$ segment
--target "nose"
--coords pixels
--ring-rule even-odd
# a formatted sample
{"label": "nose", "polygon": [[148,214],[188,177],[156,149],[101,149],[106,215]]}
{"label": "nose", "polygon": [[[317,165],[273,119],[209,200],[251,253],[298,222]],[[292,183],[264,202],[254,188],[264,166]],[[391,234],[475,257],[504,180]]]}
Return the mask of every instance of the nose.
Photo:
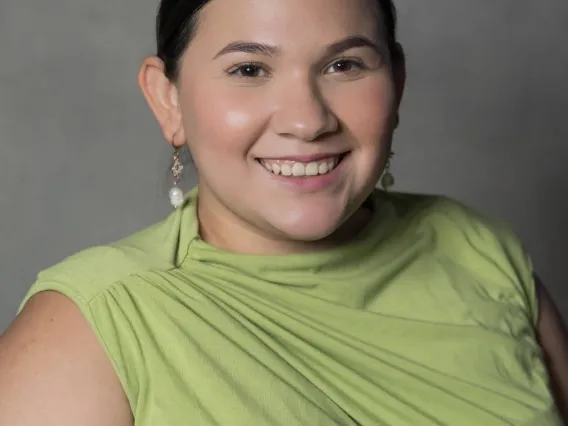
{"label": "nose", "polygon": [[315,81],[300,82],[296,79],[280,89],[280,93],[272,120],[273,130],[280,136],[296,138],[305,141],[314,141],[322,136],[336,132],[339,127],[338,119],[330,108]]}

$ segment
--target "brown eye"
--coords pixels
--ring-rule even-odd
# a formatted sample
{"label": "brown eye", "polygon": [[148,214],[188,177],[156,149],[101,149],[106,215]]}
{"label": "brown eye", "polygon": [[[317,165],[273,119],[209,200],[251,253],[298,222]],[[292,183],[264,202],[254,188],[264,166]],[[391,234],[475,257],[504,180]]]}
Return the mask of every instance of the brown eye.
{"label": "brown eye", "polygon": [[229,74],[234,76],[248,78],[265,77],[267,73],[261,66],[254,64],[242,64],[232,69]]}
{"label": "brown eye", "polygon": [[347,73],[359,70],[363,68],[363,63],[353,60],[348,60],[344,59],[334,62],[328,69],[330,73]]}

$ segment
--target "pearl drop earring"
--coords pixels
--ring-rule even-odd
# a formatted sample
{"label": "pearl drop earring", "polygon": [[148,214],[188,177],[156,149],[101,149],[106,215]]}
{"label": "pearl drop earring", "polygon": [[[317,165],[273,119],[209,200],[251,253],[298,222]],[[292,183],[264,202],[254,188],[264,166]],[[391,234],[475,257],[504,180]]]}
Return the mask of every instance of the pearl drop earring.
{"label": "pearl drop earring", "polygon": [[181,174],[184,168],[180,158],[179,148],[175,148],[173,154],[171,171],[173,176],[173,187],[170,189],[169,194],[170,202],[173,207],[176,208],[180,207],[184,201],[184,195],[183,191],[179,188],[179,184],[181,179]]}
{"label": "pearl drop earring", "polygon": [[395,184],[395,180],[394,177],[390,171],[391,164],[391,160],[395,153],[391,151],[389,154],[381,180],[381,185],[384,190],[387,191]]}

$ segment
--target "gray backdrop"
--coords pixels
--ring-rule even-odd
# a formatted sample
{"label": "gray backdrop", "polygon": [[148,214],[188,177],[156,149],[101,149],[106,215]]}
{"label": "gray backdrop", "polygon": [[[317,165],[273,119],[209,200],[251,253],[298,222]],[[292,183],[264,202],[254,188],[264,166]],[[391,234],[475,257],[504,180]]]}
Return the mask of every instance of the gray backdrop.
{"label": "gray backdrop", "polygon": [[[153,34],[156,0],[0,0],[0,287],[0,332],[11,322],[19,302],[39,271],[88,246],[113,241],[162,218],[169,210],[167,198],[167,171],[170,153],[136,85],[135,78],[141,58],[153,52]],[[449,194],[492,215],[508,220],[532,252],[536,265],[565,316],[568,312],[567,288],[568,194],[568,125],[566,117],[568,110],[568,3],[564,0],[399,0],[400,34],[408,55],[409,82],[402,110],[402,123],[396,137],[396,155],[393,166],[398,189]]]}

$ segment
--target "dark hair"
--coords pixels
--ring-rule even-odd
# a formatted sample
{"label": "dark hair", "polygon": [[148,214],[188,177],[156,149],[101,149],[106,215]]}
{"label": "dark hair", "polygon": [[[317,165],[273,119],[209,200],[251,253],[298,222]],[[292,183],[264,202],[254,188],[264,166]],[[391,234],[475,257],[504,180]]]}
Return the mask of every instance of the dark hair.
{"label": "dark hair", "polygon": [[[165,74],[171,80],[175,81],[178,76],[179,62],[195,33],[199,18],[199,11],[211,0],[161,0],[156,20],[157,56],[165,63]],[[396,10],[392,0],[375,0],[380,8],[386,29],[389,49],[391,56],[395,57],[399,54],[396,44]]]}

